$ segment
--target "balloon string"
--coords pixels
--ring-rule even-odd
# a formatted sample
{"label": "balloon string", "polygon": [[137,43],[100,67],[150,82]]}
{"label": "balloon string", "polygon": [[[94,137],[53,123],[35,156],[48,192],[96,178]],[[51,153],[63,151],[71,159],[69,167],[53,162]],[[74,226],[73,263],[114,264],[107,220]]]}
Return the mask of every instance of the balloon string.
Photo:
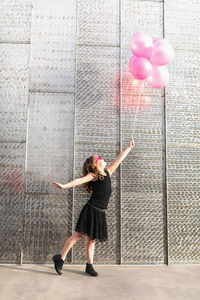
{"label": "balloon string", "polygon": [[133,133],[135,128],[134,125],[135,127],[135,122],[137,114],[138,104],[140,101],[141,96],[144,84],[144,82],[143,80],[140,92],[139,99],[137,103],[137,106],[135,116],[133,125],[132,138],[133,140]]}

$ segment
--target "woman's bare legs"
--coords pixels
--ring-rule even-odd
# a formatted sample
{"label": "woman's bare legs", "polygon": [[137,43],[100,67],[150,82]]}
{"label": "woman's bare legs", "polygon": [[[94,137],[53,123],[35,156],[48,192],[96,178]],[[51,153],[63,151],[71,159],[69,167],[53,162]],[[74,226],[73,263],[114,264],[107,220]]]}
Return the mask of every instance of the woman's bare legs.
{"label": "woman's bare legs", "polygon": [[71,248],[83,235],[83,234],[84,233],[75,231],[67,240],[62,250],[61,255],[62,260],[65,260],[67,254]]}
{"label": "woman's bare legs", "polygon": [[87,237],[86,246],[86,247],[87,263],[90,264],[94,263],[93,262],[94,251],[95,239],[92,240],[89,236],[85,236]]}

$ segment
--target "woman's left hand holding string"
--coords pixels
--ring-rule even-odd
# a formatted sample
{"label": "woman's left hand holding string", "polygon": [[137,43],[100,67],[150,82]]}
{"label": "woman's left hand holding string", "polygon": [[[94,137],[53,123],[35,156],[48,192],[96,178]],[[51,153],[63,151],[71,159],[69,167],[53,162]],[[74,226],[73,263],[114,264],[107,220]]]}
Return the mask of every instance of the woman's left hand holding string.
{"label": "woman's left hand holding string", "polygon": [[134,145],[134,141],[131,137],[129,145],[131,148],[132,149],[133,148],[135,144]]}

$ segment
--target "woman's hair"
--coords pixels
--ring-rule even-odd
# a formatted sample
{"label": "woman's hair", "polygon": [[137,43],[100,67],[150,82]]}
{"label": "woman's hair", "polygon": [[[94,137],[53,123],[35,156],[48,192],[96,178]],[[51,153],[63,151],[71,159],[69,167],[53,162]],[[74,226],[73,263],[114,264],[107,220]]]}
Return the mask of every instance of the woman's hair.
{"label": "woman's hair", "polygon": [[[100,173],[98,169],[95,165],[95,156],[89,156],[91,157],[87,158],[83,165],[83,171],[82,169],[83,175],[84,176],[85,176],[89,173],[91,172],[95,174],[100,180],[103,180],[104,178],[104,176]],[[85,190],[89,193],[93,192],[92,191],[92,188],[90,184],[90,180],[89,182],[83,183],[82,185]]]}

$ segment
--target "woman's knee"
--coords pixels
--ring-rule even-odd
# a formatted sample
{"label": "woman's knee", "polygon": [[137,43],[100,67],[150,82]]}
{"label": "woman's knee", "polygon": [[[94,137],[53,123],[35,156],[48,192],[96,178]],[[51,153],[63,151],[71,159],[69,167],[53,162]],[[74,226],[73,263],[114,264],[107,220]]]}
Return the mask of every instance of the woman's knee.
{"label": "woman's knee", "polygon": [[95,243],[95,239],[91,239],[88,235],[87,237],[88,243],[93,244]]}
{"label": "woman's knee", "polygon": [[75,231],[73,235],[74,238],[78,240],[79,239],[84,235],[82,234],[84,233],[80,232]]}

